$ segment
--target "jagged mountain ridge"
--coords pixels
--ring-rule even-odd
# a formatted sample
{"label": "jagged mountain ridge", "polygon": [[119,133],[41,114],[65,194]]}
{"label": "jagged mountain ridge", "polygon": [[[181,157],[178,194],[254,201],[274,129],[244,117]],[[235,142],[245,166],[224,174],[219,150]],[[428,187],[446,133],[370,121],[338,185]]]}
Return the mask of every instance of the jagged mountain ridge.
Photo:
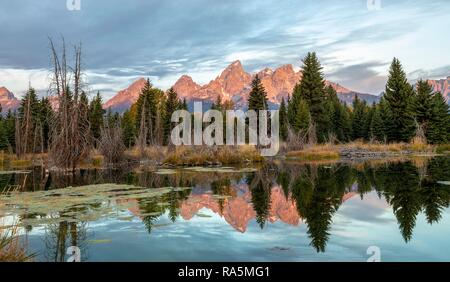
{"label": "jagged mountain ridge", "polygon": [[7,112],[8,110],[12,110],[12,111],[16,110],[19,106],[21,101],[17,99],[11,91],[10,91],[5,87],[0,87],[0,103],[2,110],[2,112]]}
{"label": "jagged mountain ridge", "polygon": [[[274,70],[266,68],[252,75],[245,71],[240,61],[235,61],[222,71],[220,75],[205,85],[201,85],[197,83],[188,75],[182,75],[173,86],[174,90],[178,93],[179,97],[188,101],[203,101],[209,104],[221,96],[222,100],[232,100],[235,104],[237,108],[245,108],[251,88],[251,81],[256,74],[260,77],[265,88],[270,105],[275,108],[280,104],[281,100],[291,94],[294,87],[301,79],[301,72],[294,70],[293,66],[289,64],[280,66]],[[121,91],[107,102],[104,107],[120,112],[127,108],[137,101],[140,91],[145,83],[145,79],[141,78],[131,84],[130,87]],[[351,103],[356,95],[370,103],[378,101],[379,96],[363,93],[358,93],[333,82],[325,81],[326,85],[330,85],[336,90],[341,101]]]}

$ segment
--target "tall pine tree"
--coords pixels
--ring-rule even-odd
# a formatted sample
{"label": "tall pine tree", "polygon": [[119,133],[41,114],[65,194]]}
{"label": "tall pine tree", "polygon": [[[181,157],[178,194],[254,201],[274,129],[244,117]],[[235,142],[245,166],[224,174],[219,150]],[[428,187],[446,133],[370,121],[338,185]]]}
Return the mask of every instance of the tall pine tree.
{"label": "tall pine tree", "polygon": [[253,80],[251,86],[252,88],[250,94],[249,93],[248,106],[249,110],[254,110],[258,112],[260,110],[267,110],[268,108],[268,103],[267,94],[263,85],[258,75],[256,75]]}
{"label": "tall pine tree", "polygon": [[366,105],[365,101],[363,101],[357,96],[356,95],[353,104],[352,125],[352,138],[353,140],[360,139],[364,138],[366,135],[366,129],[365,125],[366,115]]}
{"label": "tall pine tree", "polygon": [[165,114],[163,124],[164,122],[164,141],[163,139],[164,144],[168,144],[170,135],[171,135],[171,130],[173,129],[173,125],[171,121],[172,114],[177,110],[181,109],[182,105],[181,101],[178,99],[178,95],[173,88],[170,88],[167,92],[167,98],[165,104]]}
{"label": "tall pine tree", "polygon": [[415,113],[415,117],[418,124],[422,126],[425,131],[426,131],[429,123],[432,117],[432,110],[434,102],[433,99],[433,90],[431,86],[428,82],[423,80],[419,80],[417,84],[417,88],[413,103]]}
{"label": "tall pine tree", "polygon": [[400,62],[397,58],[394,58],[391,65],[390,69],[384,97],[392,116],[392,127],[388,129],[387,136],[389,141],[401,141],[408,142],[413,137],[415,130],[414,114],[412,105],[413,101],[413,88],[408,82],[404,71]]}
{"label": "tall pine tree", "polygon": [[432,115],[426,135],[427,139],[430,143],[437,144],[443,143],[450,142],[450,117],[449,106],[439,91],[433,95],[433,100]]}
{"label": "tall pine tree", "polygon": [[322,67],[315,53],[312,53],[308,53],[303,60],[302,73],[302,78],[297,88],[296,86],[293,96],[294,101],[299,99],[295,96],[299,96],[307,103],[310,110],[312,122],[316,124],[317,137],[320,142],[325,142],[329,132],[328,121],[325,111],[325,84],[322,72]]}
{"label": "tall pine tree", "polygon": [[288,120],[286,104],[284,98],[282,98],[282,99],[279,110],[280,131],[280,136],[282,140],[286,140],[288,136]]}
{"label": "tall pine tree", "polygon": [[125,111],[121,120],[121,124],[123,132],[123,139],[124,145],[128,148],[132,147],[135,143],[136,137],[136,133],[135,120],[130,110],[126,110],[128,111]]}
{"label": "tall pine tree", "polygon": [[311,117],[310,110],[308,104],[305,100],[301,99],[300,98],[296,117],[294,125],[294,128],[297,128],[299,133],[306,134],[311,124]]}
{"label": "tall pine tree", "polygon": [[91,102],[89,108],[89,118],[91,134],[94,139],[95,140],[99,140],[101,132],[101,128],[103,127],[104,116],[106,112],[103,108],[102,103],[103,105],[102,98],[100,92],[97,92],[96,96],[94,98]]}

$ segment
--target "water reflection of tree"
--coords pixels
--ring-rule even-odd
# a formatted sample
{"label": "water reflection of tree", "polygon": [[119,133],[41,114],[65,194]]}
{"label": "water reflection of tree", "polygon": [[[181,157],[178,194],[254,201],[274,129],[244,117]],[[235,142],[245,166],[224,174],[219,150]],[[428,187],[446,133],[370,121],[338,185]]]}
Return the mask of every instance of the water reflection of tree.
{"label": "water reflection of tree", "polygon": [[220,215],[224,214],[223,213],[224,207],[226,201],[225,197],[232,197],[236,196],[235,190],[233,189],[231,179],[229,178],[225,178],[223,179],[219,179],[211,182],[211,189],[214,195],[220,196],[217,200],[219,207]]}
{"label": "water reflection of tree", "polygon": [[302,171],[295,179],[291,188],[292,196],[295,202],[300,216],[305,220],[308,230],[307,232],[311,240],[311,245],[315,248],[317,252],[324,252],[329,236],[329,230],[332,223],[332,217],[341,204],[343,195],[348,191],[352,183],[352,177],[350,169],[345,166],[328,167],[322,166],[318,167],[313,165],[305,167]]}
{"label": "water reflection of tree", "polygon": [[443,209],[449,206],[450,193],[449,188],[436,182],[449,177],[448,170],[450,165],[448,159],[442,158],[435,158],[428,163],[426,171],[429,173],[423,177],[419,169],[410,162],[405,162],[393,163],[375,170],[376,176],[374,186],[385,197],[387,201],[392,207],[398,222],[401,234],[406,242],[411,241],[418,214],[423,211],[425,213],[428,223],[435,223],[439,221],[442,215]]}
{"label": "water reflection of tree", "polygon": [[44,239],[45,251],[44,255],[47,261],[58,262],[65,262],[67,254],[66,254],[68,247],[73,246],[80,248],[82,261],[86,261],[88,257],[87,232],[87,222],[74,222],[62,221],[57,223],[49,224],[46,226]]}
{"label": "water reflection of tree", "polygon": [[443,210],[450,206],[450,187],[438,184],[438,181],[450,180],[450,158],[435,158],[428,161],[423,161],[387,163],[374,165],[369,163],[355,166],[341,165],[322,166],[318,165],[281,165],[278,170],[283,172],[278,174],[277,182],[282,185],[284,191],[288,190],[296,204],[299,215],[307,224],[308,234],[311,239],[311,245],[319,252],[324,251],[329,237],[329,232],[333,216],[341,204],[345,193],[352,192],[356,188],[361,197],[374,190],[380,197],[384,197],[393,210],[398,222],[400,231],[405,241],[411,240],[418,215],[422,211],[430,224],[438,222],[441,218]]}
{"label": "water reflection of tree", "polygon": [[139,211],[142,215],[142,221],[146,228],[149,234],[151,233],[154,225],[160,218],[163,215],[168,211],[168,216],[171,221],[175,222],[179,215],[180,210],[182,201],[186,200],[190,196],[191,190],[175,190],[158,197],[146,198],[138,200]]}
{"label": "water reflection of tree", "polygon": [[250,174],[246,177],[246,181],[249,187],[251,194],[251,201],[256,214],[256,220],[260,227],[263,229],[269,216],[269,212],[271,205],[271,191],[273,182],[271,176],[269,167],[265,167],[260,170],[254,173]]}

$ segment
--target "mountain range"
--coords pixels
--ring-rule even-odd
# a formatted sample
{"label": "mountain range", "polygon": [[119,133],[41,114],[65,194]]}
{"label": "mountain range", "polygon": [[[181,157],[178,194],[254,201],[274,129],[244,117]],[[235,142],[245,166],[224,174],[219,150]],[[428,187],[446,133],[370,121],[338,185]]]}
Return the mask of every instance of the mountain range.
{"label": "mountain range", "polygon": [[20,100],[17,99],[12,92],[11,92],[5,87],[0,87],[0,98],[1,112],[6,112],[11,109],[13,111],[18,108],[20,104]]}
{"label": "mountain range", "polygon": [[[217,100],[219,95],[223,101],[230,100],[234,102],[236,108],[244,108],[247,102],[251,87],[252,80],[256,74],[259,76],[266,90],[270,108],[276,108],[284,97],[285,99],[291,94],[294,87],[301,79],[302,75],[301,71],[295,71],[291,64],[283,65],[273,70],[269,68],[265,68],[257,73],[252,74],[245,71],[240,61],[235,61],[223,70],[220,75],[205,85],[201,85],[197,83],[188,75],[182,75],[172,87],[178,94],[181,99],[185,99],[189,102],[196,101],[203,101],[209,103]],[[143,77],[134,82],[127,88],[121,91],[103,105],[105,109],[109,108],[114,111],[122,112],[136,102],[143,87],[146,81]],[[341,101],[351,103],[356,95],[369,103],[375,102],[379,100],[379,96],[363,93],[359,93],[331,81],[325,81],[326,85],[330,85],[336,90]]]}
{"label": "mountain range", "polygon": [[[182,75],[176,82],[173,87],[181,99],[185,99],[189,102],[196,101],[203,101],[210,104],[220,95],[223,101],[228,100],[232,100],[237,108],[245,108],[251,87],[251,81],[256,74],[260,77],[266,90],[270,108],[276,108],[282,100],[292,93],[294,86],[300,81],[302,76],[301,71],[295,71],[292,65],[284,65],[274,69],[266,68],[256,73],[251,74],[245,71],[240,61],[235,61],[222,71],[220,75],[205,85],[201,85],[197,83],[188,75]],[[128,87],[120,91],[102,106],[106,109],[110,109],[117,112],[123,112],[136,102],[146,82],[146,78],[139,78]],[[341,101],[350,104],[356,95],[369,103],[378,101],[380,96],[353,91],[337,83],[326,80],[325,83],[332,86],[336,91]],[[0,87],[0,103],[2,107],[2,111],[14,110],[20,105],[20,101],[5,87]],[[446,78],[437,80],[427,80],[435,91],[440,91],[450,104],[450,75]],[[57,105],[57,101],[51,96],[52,105]]]}

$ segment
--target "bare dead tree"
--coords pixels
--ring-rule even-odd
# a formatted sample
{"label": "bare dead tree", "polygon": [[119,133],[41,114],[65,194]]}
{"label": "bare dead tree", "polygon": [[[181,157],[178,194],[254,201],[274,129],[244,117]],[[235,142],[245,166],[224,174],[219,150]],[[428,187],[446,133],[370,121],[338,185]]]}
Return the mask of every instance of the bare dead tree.
{"label": "bare dead tree", "polygon": [[69,67],[67,62],[65,42],[62,38],[62,47],[61,54],[59,55],[52,40],[49,38],[52,57],[53,71],[53,75],[50,90],[58,99],[59,106],[51,121],[51,128],[49,144],[49,159],[53,165],[59,168],[75,170],[80,160],[88,154],[91,148],[89,140],[89,121],[80,102],[80,97],[82,85],[81,54],[81,44],[74,47],[75,57],[74,67]]}
{"label": "bare dead tree", "polygon": [[287,139],[285,143],[285,148],[283,148],[283,151],[301,150],[304,148],[306,136],[302,131],[297,132],[290,126],[288,126],[288,135]]}
{"label": "bare dead tree", "polygon": [[106,163],[111,164],[115,164],[120,162],[123,158],[126,148],[123,142],[123,131],[121,127],[119,122],[112,122],[106,121],[101,129],[101,134],[99,142],[99,149],[103,156],[105,157]]}

